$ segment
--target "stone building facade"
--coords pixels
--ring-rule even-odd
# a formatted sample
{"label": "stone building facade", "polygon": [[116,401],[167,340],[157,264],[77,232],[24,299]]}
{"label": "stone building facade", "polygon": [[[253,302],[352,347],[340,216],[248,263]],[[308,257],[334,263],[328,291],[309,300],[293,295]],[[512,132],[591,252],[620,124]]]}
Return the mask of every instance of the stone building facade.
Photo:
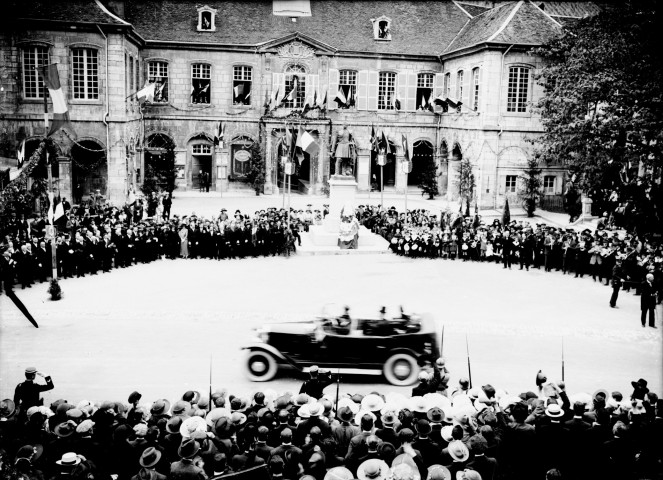
{"label": "stone building facade", "polygon": [[[359,148],[355,173],[359,190],[368,191],[375,182],[398,192],[416,187],[423,163],[432,159],[438,168],[440,193],[455,200],[459,160],[470,159],[477,182],[476,202],[483,207],[498,207],[517,194],[518,179],[542,128],[532,106],[544,92],[535,78],[542,61],[531,50],[562,31],[564,24],[599,11],[591,2],[416,2],[410,1],[374,2],[283,0],[254,2],[149,0],[14,1],[0,35],[1,125],[16,145],[25,139],[27,156],[43,136],[43,84],[33,67],[46,63],[57,63],[76,138],[66,128],[54,136],[60,152],[58,175],[60,192],[78,202],[97,190],[116,204],[124,202],[130,189],[139,189],[149,165],[159,161],[165,143],[175,144],[178,190],[199,189],[200,172],[208,171],[215,191],[249,189],[244,182],[250,162],[249,147],[258,143],[266,162],[265,194],[278,194],[284,186],[281,139],[287,126],[306,129],[321,145],[318,154],[301,158],[291,184],[302,194],[322,194],[335,165],[331,153],[335,135],[347,124]],[[549,198],[560,196],[565,182],[562,166],[544,166],[544,189]],[[382,170],[370,143],[372,127],[395,148]],[[154,100],[140,106],[135,94],[146,84],[156,83]],[[402,170],[402,135],[406,135],[413,165],[408,176]],[[283,100],[297,78],[297,98]],[[221,124],[224,140],[214,145]],[[304,112],[307,101],[316,107]],[[339,92],[346,102],[336,101]]]}

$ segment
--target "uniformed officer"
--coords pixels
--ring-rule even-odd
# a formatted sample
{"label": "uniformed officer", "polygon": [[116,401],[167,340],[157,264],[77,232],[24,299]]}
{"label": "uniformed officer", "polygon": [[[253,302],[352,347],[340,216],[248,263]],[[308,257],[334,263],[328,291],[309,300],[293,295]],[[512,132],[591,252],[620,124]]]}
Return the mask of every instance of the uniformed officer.
{"label": "uniformed officer", "polygon": [[310,379],[305,381],[302,386],[299,393],[305,393],[314,398],[319,399],[322,397],[324,388],[334,382],[335,380],[334,376],[329,372],[324,371],[320,371],[317,365],[312,365],[309,371]]}
{"label": "uniformed officer", "polygon": [[[52,390],[54,387],[51,377],[40,372],[34,367],[28,367],[25,371],[26,380],[18,384],[15,390],[14,401],[23,415],[30,407],[42,405],[43,401],[40,397],[41,392]],[[37,375],[44,378],[46,385],[39,384],[34,381]]]}

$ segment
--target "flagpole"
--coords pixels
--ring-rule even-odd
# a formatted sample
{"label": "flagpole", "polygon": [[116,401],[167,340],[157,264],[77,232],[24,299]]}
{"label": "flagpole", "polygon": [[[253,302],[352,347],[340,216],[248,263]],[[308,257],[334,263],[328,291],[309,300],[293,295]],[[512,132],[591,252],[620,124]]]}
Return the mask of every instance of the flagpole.
{"label": "flagpole", "polygon": [[[46,79],[44,79],[44,88],[43,92],[44,108],[44,135],[45,139],[44,143],[46,166],[48,185],[49,192],[50,192],[54,195],[53,189],[52,166],[49,160],[49,154],[47,146],[48,134],[48,102],[46,94],[47,88],[46,83]],[[52,282],[57,285],[58,281],[57,270],[56,245],[56,230],[53,217],[52,221],[53,234],[51,240],[51,258],[52,278]],[[52,205],[54,203],[54,199],[50,200]]]}
{"label": "flagpole", "polygon": [[381,201],[381,208],[385,209],[384,208],[383,191],[384,187],[383,176],[383,165],[380,165],[381,171],[381,184],[380,189],[381,197],[380,195]]}

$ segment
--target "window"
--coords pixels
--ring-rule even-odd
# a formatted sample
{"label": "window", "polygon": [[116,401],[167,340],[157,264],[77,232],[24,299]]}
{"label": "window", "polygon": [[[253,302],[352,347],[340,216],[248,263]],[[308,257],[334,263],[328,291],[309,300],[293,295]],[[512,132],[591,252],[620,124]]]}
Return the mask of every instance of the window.
{"label": "window", "polygon": [[155,83],[155,87],[154,102],[168,102],[168,63],[166,62],[155,61],[148,63],[148,83]]}
{"label": "window", "polygon": [[37,70],[37,68],[49,64],[49,59],[48,48],[41,46],[32,46],[23,50],[23,84],[24,98],[29,99],[43,99],[43,92],[46,91],[46,96],[48,93],[44,87],[43,80]]}
{"label": "window", "polygon": [[134,74],[134,59],[131,55],[129,58],[129,73],[130,89],[128,93],[129,94],[134,93],[136,90],[137,85],[134,82],[135,79]]}
{"label": "window", "polygon": [[418,110],[427,110],[432,101],[434,78],[434,73],[419,73],[417,77],[416,107]]}
{"label": "window", "polygon": [[338,107],[343,109],[354,108],[356,105],[357,71],[347,70],[341,70],[339,73],[339,87],[347,101],[344,103],[337,101]]}
{"label": "window", "polygon": [[517,112],[521,113],[527,111],[528,92],[529,82],[529,75],[530,69],[526,67],[510,67],[509,70],[508,87],[507,108],[507,112]]}
{"label": "window", "polygon": [[302,108],[305,102],[306,92],[305,70],[303,66],[297,65],[291,65],[286,69],[285,84],[285,88],[286,96],[284,97],[283,104],[286,108]]}
{"label": "window", "polygon": [[216,31],[215,19],[217,10],[209,7],[210,6],[205,6],[198,9],[198,20],[197,31]]}
{"label": "window", "polygon": [[395,98],[395,88],[396,74],[391,72],[379,72],[378,95],[378,110],[394,110],[395,108],[394,104]]}
{"label": "window", "polygon": [[135,60],[135,85],[136,91],[140,89],[140,83],[139,66],[139,62],[137,57]]}
{"label": "window", "polygon": [[479,88],[480,90],[479,81],[479,67],[472,69],[472,108],[474,111],[478,111],[479,103]]}
{"label": "window", "polygon": [[194,144],[193,147],[193,152],[191,152],[195,155],[211,155],[212,153],[211,145],[205,144]]}
{"label": "window", "polygon": [[250,95],[251,97],[252,79],[252,67],[246,66],[233,66],[233,105],[251,105]]}
{"label": "window", "polygon": [[208,64],[192,64],[191,77],[192,77],[191,84],[191,103],[198,104],[210,104],[210,98],[211,66]]}
{"label": "window", "polygon": [[81,48],[74,48],[72,51],[72,68],[73,90],[73,98],[78,99],[91,100],[99,98],[98,69],[98,64],[97,51],[93,49]]}
{"label": "window", "polygon": [[374,39],[381,40],[391,40],[391,20],[386,17],[381,17],[376,20],[372,20],[374,29]]}
{"label": "window", "polygon": [[517,176],[515,175],[507,175],[506,178],[506,192],[509,193],[515,193],[516,191],[516,186]]}
{"label": "window", "polygon": [[456,93],[456,98],[459,102],[463,100],[463,85],[464,73],[462,70],[457,72]]}
{"label": "window", "polygon": [[543,189],[544,187],[544,194],[549,195],[553,195],[555,192],[555,176],[544,176]]}

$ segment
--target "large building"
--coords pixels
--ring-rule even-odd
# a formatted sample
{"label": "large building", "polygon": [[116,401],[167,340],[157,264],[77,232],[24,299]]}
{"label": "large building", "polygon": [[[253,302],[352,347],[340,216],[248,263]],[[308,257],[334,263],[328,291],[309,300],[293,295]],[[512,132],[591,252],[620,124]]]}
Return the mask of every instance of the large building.
{"label": "large building", "polygon": [[[565,24],[598,12],[598,6],[589,2],[395,1],[358,1],[274,0],[270,1],[104,0],[10,0],[10,9],[4,9],[0,37],[0,125],[13,147],[25,139],[27,156],[43,137],[44,85],[36,67],[56,62],[76,138],[66,128],[55,135],[59,156],[57,175],[60,192],[78,202],[97,190],[115,204],[124,202],[130,188],[139,188],[150,166],[160,161],[167,144],[175,145],[178,190],[198,189],[201,171],[210,174],[213,191],[251,189],[244,183],[251,161],[250,146],[259,145],[266,164],[265,194],[276,194],[283,188],[282,139],[287,125],[306,129],[321,145],[318,154],[301,158],[291,184],[302,194],[323,194],[335,166],[330,154],[335,136],[347,125],[358,145],[356,176],[359,190],[369,191],[372,181],[399,192],[417,186],[423,165],[432,159],[438,167],[440,192],[454,199],[460,159],[470,159],[477,184],[477,203],[485,207],[500,207],[506,198],[517,195],[518,178],[534,147],[532,142],[542,130],[533,106],[544,91],[535,79],[542,62],[531,50],[561,32]],[[563,191],[564,171],[561,165],[544,167],[544,191],[552,203]],[[372,126],[394,146],[382,170],[370,143]],[[407,136],[413,171],[407,176],[402,169],[402,135]],[[135,93],[147,84],[154,83],[155,98],[140,106]],[[221,124],[224,141],[214,145]]]}

